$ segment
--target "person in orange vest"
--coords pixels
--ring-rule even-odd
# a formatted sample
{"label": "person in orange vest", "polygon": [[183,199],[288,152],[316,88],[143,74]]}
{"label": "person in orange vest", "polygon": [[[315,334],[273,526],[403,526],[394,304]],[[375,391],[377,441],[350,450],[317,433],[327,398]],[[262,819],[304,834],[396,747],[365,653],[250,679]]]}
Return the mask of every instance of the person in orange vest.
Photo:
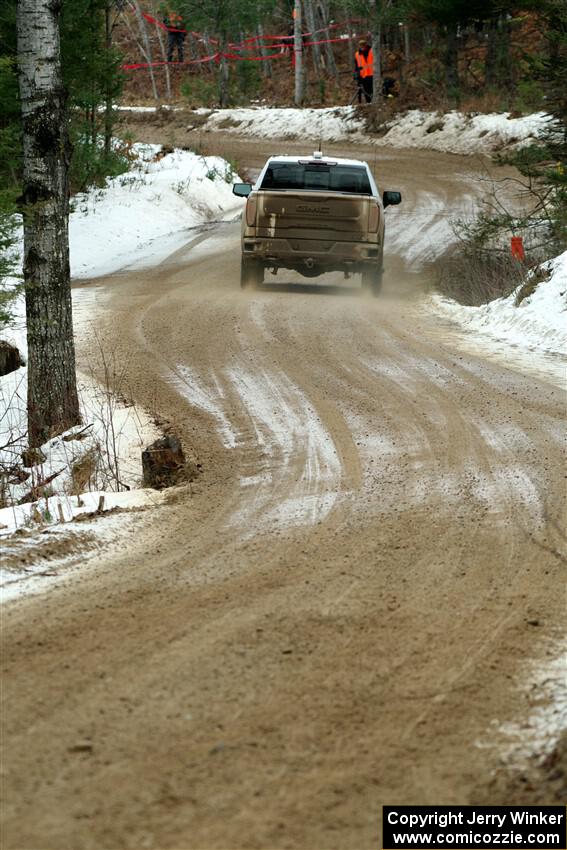
{"label": "person in orange vest", "polygon": [[186,35],[184,28],[184,24],[182,16],[171,10],[164,14],[163,22],[168,29],[168,48],[167,61],[172,63],[174,50],[177,47],[178,62],[184,62],[184,42]]}
{"label": "person in orange vest", "polygon": [[359,43],[359,48],[355,53],[354,59],[355,67],[355,77],[358,87],[358,102],[362,103],[362,96],[363,94],[367,103],[372,102],[373,96],[373,85],[374,63],[373,51],[367,39],[361,39]]}

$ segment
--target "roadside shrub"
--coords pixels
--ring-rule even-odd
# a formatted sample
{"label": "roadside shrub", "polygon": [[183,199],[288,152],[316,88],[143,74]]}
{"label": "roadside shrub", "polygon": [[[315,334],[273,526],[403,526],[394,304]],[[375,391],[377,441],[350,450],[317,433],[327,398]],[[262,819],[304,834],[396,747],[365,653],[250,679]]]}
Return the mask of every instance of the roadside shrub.
{"label": "roadside shrub", "polygon": [[73,144],[73,153],[70,170],[70,185],[72,193],[82,192],[93,186],[103,187],[105,183],[106,177],[115,177],[129,170],[131,159],[127,144],[106,153],[101,139],[97,138],[93,141],[89,136],[84,133],[83,128],[73,130],[71,135]]}
{"label": "roadside shrub", "polygon": [[435,284],[437,291],[465,306],[479,306],[495,299],[508,296],[515,290],[526,282],[527,272],[526,266],[520,263],[507,253],[472,253],[460,251],[439,261],[436,270],[437,274]]}
{"label": "roadside shrub", "polygon": [[545,108],[545,100],[543,88],[538,81],[531,79],[525,79],[518,83],[516,96],[514,100],[514,110],[524,114],[528,114]]}
{"label": "roadside shrub", "polygon": [[218,102],[218,87],[215,79],[206,80],[201,76],[187,76],[182,83],[180,88],[181,94],[188,102],[189,107],[193,108],[198,107],[209,107],[213,104]]}
{"label": "roadside shrub", "polygon": [[258,95],[260,91],[262,82],[261,70],[258,67],[258,63],[248,62],[238,62],[236,70],[236,81],[238,92],[244,100],[248,100]]}

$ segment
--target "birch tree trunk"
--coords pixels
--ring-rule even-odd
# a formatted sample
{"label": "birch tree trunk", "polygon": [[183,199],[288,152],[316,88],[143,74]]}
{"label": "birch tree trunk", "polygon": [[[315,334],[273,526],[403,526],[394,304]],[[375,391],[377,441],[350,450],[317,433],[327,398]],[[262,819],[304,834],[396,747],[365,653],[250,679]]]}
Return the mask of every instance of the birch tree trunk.
{"label": "birch tree trunk", "polygon": [[28,436],[30,448],[38,447],[53,436],[81,422],[76,383],[70,281],[68,233],[69,197],[68,171],[71,152],[65,107],[65,95],[61,74],[59,30],[60,4],[51,0],[18,0],[17,21],[19,77],[23,133],[23,180],[22,203],[24,215],[24,280],[25,284],[28,352]]}
{"label": "birch tree trunk", "polygon": [[[268,55],[263,37],[264,35],[264,30],[261,22],[259,22],[257,26],[257,32],[259,39],[260,52],[263,58]],[[261,63],[262,67],[262,72],[265,77],[270,78],[272,77],[272,61],[264,59]]]}
{"label": "birch tree trunk", "polygon": [[[327,69],[328,73],[334,75],[338,83],[339,81],[339,76],[334,57],[333,46],[327,41],[333,36],[330,35],[331,31],[328,29],[330,16],[329,12],[328,3],[324,2],[320,2],[318,5],[319,16],[323,27],[325,28],[323,38],[328,42],[324,45]],[[317,35],[317,40],[321,39],[321,35]]]}
{"label": "birch tree trunk", "polygon": [[228,34],[222,33],[219,39],[219,48],[220,58],[218,84],[219,84],[219,102],[221,108],[226,108],[229,104],[229,66],[224,54],[228,52]]}
{"label": "birch tree trunk", "polygon": [[349,19],[348,26],[348,62],[349,70],[352,71],[354,66],[354,53],[353,38],[354,36],[352,24]]}
{"label": "birch tree trunk", "polygon": [[380,102],[382,85],[381,72],[381,8],[382,0],[370,0],[369,6],[372,37],[372,49],[374,58],[373,79],[373,103]]}
{"label": "birch tree trunk", "polygon": [[[192,60],[197,60],[201,57],[197,48],[196,41],[195,37],[189,31],[187,40],[188,42],[190,55]],[[204,70],[204,65],[201,63],[196,63],[195,67],[198,73],[202,74]]]}
{"label": "birch tree trunk", "polygon": [[406,22],[403,27],[404,43],[404,60],[406,64],[410,64],[411,59],[410,33],[409,26]]}
{"label": "birch tree trunk", "polygon": [[147,63],[152,89],[154,99],[159,102],[159,97],[156,84],[155,77],[152,65],[153,59],[151,46],[147,30],[147,26],[138,2],[136,0],[133,4],[133,8],[138,25],[143,45],[142,52]]}
{"label": "birch tree trunk", "polygon": [[[315,21],[315,14],[313,6],[313,0],[304,0],[304,5],[307,28],[312,34],[308,40],[312,42],[316,42],[319,40],[315,33],[316,28]],[[311,49],[312,50],[313,64],[315,72],[319,76],[321,72],[321,63],[320,44],[314,44]]]}
{"label": "birch tree trunk", "polygon": [[295,9],[294,26],[294,46],[295,68],[295,105],[300,106],[303,100],[303,49],[302,26],[302,17],[301,0],[295,0],[294,11]]}
{"label": "birch tree trunk", "polygon": [[[167,45],[164,36],[164,32],[161,27],[156,26],[156,32],[160,50],[161,57],[164,64],[164,71],[166,94],[166,96],[171,102],[172,94],[170,72],[169,65],[167,62]],[[159,9],[152,8],[152,11],[156,17],[160,14]]]}

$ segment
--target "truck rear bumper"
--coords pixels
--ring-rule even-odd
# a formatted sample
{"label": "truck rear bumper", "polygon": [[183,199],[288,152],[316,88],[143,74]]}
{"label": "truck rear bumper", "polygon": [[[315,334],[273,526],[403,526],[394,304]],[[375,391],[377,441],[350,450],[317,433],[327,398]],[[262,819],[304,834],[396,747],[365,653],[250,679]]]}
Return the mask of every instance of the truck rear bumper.
{"label": "truck rear bumper", "polygon": [[322,271],[339,270],[352,271],[375,264],[380,260],[382,251],[381,244],[368,242],[330,242],[310,240],[275,238],[271,239],[248,237],[244,237],[242,244],[243,257],[255,258],[262,261],[267,267],[286,268],[310,272],[317,269]]}

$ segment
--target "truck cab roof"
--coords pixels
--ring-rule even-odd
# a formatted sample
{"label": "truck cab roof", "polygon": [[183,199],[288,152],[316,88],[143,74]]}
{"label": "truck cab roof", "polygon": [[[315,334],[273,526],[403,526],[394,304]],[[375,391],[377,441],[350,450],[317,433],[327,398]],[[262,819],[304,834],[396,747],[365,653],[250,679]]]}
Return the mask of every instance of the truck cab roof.
{"label": "truck cab roof", "polygon": [[368,164],[360,160],[323,155],[319,150],[311,154],[290,156],[285,154],[269,156],[254,186],[254,190],[283,191],[327,191],[333,193],[341,193],[369,195],[379,198],[379,192]]}

